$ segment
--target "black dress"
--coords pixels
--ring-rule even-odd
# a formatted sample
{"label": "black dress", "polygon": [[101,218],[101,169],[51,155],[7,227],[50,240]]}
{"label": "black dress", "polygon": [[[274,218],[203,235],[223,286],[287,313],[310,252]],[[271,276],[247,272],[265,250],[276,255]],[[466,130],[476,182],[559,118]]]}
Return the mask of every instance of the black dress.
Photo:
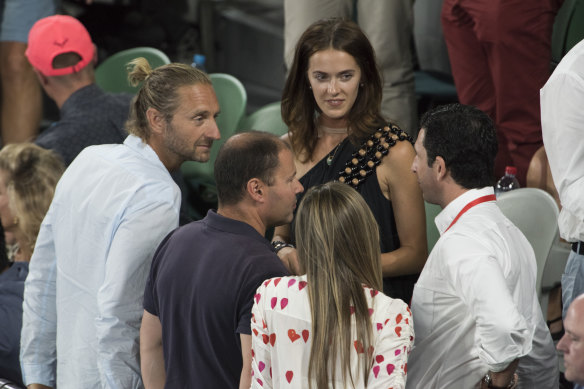
{"label": "black dress", "polygon": [[[381,253],[390,252],[399,248],[400,244],[391,201],[385,198],[379,185],[376,172],[372,173],[357,189],[369,206],[378,224],[380,232],[380,245]],[[321,160],[299,180],[305,190],[298,195],[298,205],[306,192],[311,187],[338,179],[339,172],[345,168],[345,164],[359,147],[353,145],[347,138],[338,146],[330,167],[327,162],[328,155]],[[398,298],[410,305],[414,286],[419,274],[394,277],[387,277],[383,279],[383,290],[385,294],[393,298]],[[295,243],[294,229],[295,215],[291,225],[291,241]]]}

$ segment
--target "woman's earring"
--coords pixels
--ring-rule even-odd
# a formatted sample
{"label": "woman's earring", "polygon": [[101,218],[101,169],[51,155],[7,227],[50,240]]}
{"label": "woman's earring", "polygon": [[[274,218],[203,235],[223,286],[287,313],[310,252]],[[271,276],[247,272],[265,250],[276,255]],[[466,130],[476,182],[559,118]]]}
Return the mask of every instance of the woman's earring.
{"label": "woman's earring", "polygon": [[310,86],[309,84],[309,89],[312,90],[311,84]]}
{"label": "woman's earring", "polygon": [[364,83],[360,83],[359,86],[362,87],[364,86]]}

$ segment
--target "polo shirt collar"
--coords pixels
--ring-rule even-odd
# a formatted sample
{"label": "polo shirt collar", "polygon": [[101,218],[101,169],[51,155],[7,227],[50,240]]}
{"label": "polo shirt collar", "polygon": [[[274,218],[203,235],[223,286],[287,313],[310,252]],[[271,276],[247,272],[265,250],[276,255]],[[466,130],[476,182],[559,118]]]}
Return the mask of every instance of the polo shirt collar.
{"label": "polo shirt collar", "polygon": [[273,251],[273,249],[269,241],[265,237],[258,233],[258,231],[250,225],[244,222],[225,217],[217,213],[216,210],[209,210],[204,220],[205,223],[210,227],[229,233],[248,236],[248,237],[264,244]]}

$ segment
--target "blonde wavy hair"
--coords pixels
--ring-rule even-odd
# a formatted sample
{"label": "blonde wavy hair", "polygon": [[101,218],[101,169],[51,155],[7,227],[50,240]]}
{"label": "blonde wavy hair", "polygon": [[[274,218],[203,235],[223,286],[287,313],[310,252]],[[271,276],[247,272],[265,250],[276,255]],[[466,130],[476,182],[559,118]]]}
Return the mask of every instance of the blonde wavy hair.
{"label": "blonde wavy hair", "polygon": [[[336,361],[340,360],[343,382],[351,382],[354,387],[359,377],[352,377],[350,359],[353,331],[357,332],[356,339],[368,352],[372,346],[372,326],[363,284],[378,291],[382,291],[382,278],[378,226],[370,209],[357,191],[345,184],[332,182],[313,187],[307,191],[299,207],[295,227],[298,257],[301,268],[307,275],[307,286],[312,318],[312,345],[309,364],[309,382],[315,381],[318,389],[329,388],[330,377],[335,377]],[[368,371],[372,363],[372,354],[365,352],[359,355],[359,371],[367,385]],[[354,307],[355,329],[351,322],[351,306]]]}
{"label": "blonde wavy hair", "polygon": [[5,182],[9,203],[9,207],[14,216],[18,219],[18,227],[22,233],[24,240],[21,244],[26,244],[32,249],[34,247],[41,223],[52,201],[56,185],[65,169],[64,165],[60,157],[52,151],[44,149],[32,143],[7,144],[0,151],[0,169],[5,175]]}

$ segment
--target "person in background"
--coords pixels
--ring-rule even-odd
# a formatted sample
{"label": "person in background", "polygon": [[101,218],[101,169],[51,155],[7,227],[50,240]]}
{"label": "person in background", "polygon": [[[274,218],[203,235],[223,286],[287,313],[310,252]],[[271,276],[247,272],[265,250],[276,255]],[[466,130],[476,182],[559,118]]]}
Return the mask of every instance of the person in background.
{"label": "person in background", "polygon": [[313,187],[305,195],[298,209],[296,226],[297,252],[302,275],[269,279],[258,288],[252,310],[252,361],[253,373],[252,388],[269,388],[286,386],[292,388],[322,388],[351,386],[361,388],[405,388],[408,356],[413,343],[413,324],[409,308],[403,301],[385,296],[382,292],[382,284],[378,226],[373,215],[364,200],[355,190],[344,184],[333,182]]}
{"label": "person in background", "polygon": [[[22,385],[22,380],[19,361],[20,337],[22,322],[22,307],[24,282],[28,274],[28,267],[39,229],[51,202],[57,184],[65,168],[59,156],[52,152],[30,143],[8,144],[0,150],[0,217],[2,227],[0,237],[0,318],[0,378],[9,379],[15,383]],[[4,231],[14,240],[10,243],[15,247],[13,262],[7,263]]]}
{"label": "person in background", "polygon": [[[424,266],[427,252],[424,205],[420,189],[409,169],[415,156],[410,137],[394,124],[386,121],[380,113],[382,89],[381,78],[376,66],[374,51],[366,36],[355,23],[338,19],[326,19],[314,23],[303,34],[297,44],[293,63],[283,91],[282,104],[282,117],[289,129],[284,139],[290,143],[294,152],[297,175],[305,189],[337,179],[356,188],[365,200],[376,219],[380,230],[381,261],[384,280],[383,292],[389,296],[409,302],[417,276]],[[296,251],[287,245],[294,244],[293,228],[288,225],[276,228],[273,241],[280,257],[294,274],[298,274]]]}
{"label": "person in background", "polygon": [[559,342],[556,348],[563,354],[565,370],[564,374],[566,379],[575,384],[574,389],[584,389],[584,293],[574,299],[567,310],[567,314],[564,320],[565,334]]}
{"label": "person in background", "polygon": [[495,123],[499,147],[495,162],[495,177],[503,177],[506,166],[517,166],[517,178],[521,186],[525,186],[528,167],[533,154],[543,145],[538,92],[550,75],[551,51],[551,38],[555,15],[564,0],[553,0],[540,2],[496,0],[443,0],[441,17],[444,37],[447,46],[454,80],[460,103],[475,106],[490,116]]}
{"label": "person in background", "polygon": [[409,363],[409,384],[416,388],[535,388],[548,389],[557,388],[559,376],[557,359],[550,334],[544,321],[535,289],[537,268],[534,251],[522,232],[504,216],[496,204],[492,182],[497,144],[497,137],[493,122],[485,113],[474,107],[454,104],[433,109],[422,117],[420,131],[415,145],[416,157],[412,166],[426,201],[442,206],[442,212],[434,219],[441,235],[433,249],[415,287],[411,309],[414,317],[416,341]]}
{"label": "person in background", "polygon": [[0,0],[0,66],[1,110],[0,131],[3,145],[13,143],[32,141],[38,132],[42,113],[42,99],[41,90],[32,68],[26,59],[27,37],[29,30],[36,21],[44,17],[55,14],[59,0]]}
{"label": "person in background", "polygon": [[213,141],[221,137],[215,119],[219,112],[219,106],[210,80],[206,74],[188,65],[175,63],[152,69],[145,58],[133,59],[129,79],[134,85],[144,82],[133,103],[127,129],[130,133],[123,144],[90,146],[83,150],[68,168],[59,183],[53,200],[41,227],[30,265],[30,272],[25,284],[21,346],[21,364],[24,382],[31,388],[115,388],[138,389],[143,387],[139,362],[139,330],[142,313],[142,299],[149,267],[157,246],[167,234],[179,225],[180,192],[169,173],[176,171],[185,160],[208,162]]}
{"label": "person in background", "polygon": [[268,227],[290,222],[296,203],[296,195],[303,190],[295,176],[293,157],[288,145],[274,135],[260,132],[246,132],[229,138],[220,149],[214,165],[214,174],[218,192],[219,205],[217,211],[210,210],[205,218],[176,230],[163,241],[155,255],[144,294],[144,312],[140,335],[140,343],[142,374],[146,389],[178,389],[194,387],[209,388],[249,388],[251,381],[251,339],[250,318],[255,289],[267,278],[286,275],[287,271],[264,236]]}
{"label": "person in background", "polygon": [[122,143],[127,136],[124,125],[128,117],[132,95],[104,93],[95,83],[94,67],[97,60],[96,48],[86,28],[75,18],[65,15],[56,15],[40,19],[30,30],[26,55],[42,87],[49,97],[54,100],[60,111],[60,120],[42,132],[34,141],[39,146],[53,150],[62,156],[67,167],[86,146],[102,144]]}
{"label": "person in background", "polygon": [[381,105],[381,112],[385,118],[395,123],[410,134],[417,132],[417,104],[414,81],[414,71],[412,51],[413,27],[413,0],[392,0],[388,1],[368,0],[284,0],[284,55],[287,68],[290,72],[293,65],[294,50],[301,35],[311,24],[323,18],[338,17],[356,21],[367,37],[376,53],[376,62],[380,70],[383,82],[383,95]]}

